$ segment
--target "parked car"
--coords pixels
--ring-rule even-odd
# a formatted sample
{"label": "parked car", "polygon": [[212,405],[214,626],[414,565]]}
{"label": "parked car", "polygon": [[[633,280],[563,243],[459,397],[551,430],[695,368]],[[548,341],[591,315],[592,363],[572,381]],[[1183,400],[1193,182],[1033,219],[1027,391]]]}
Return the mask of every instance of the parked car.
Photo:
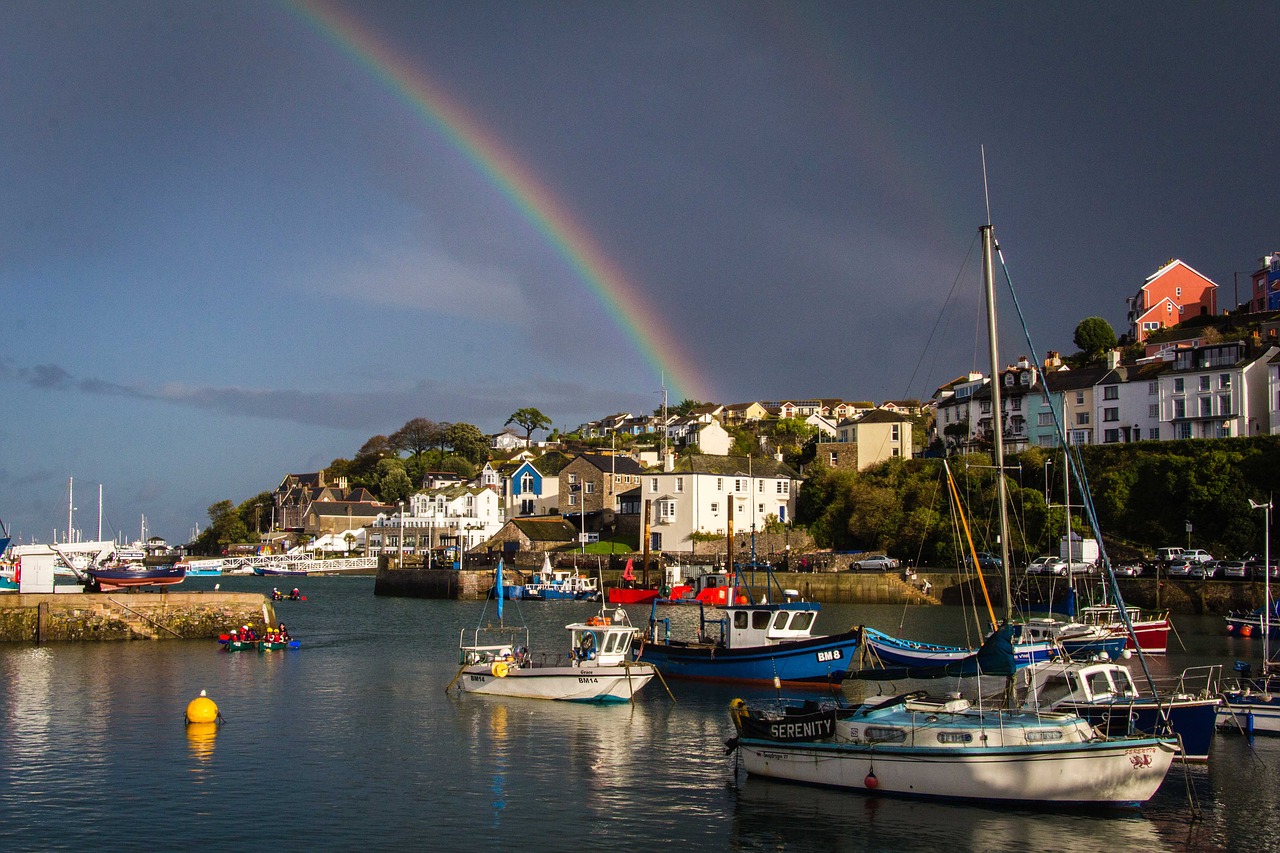
{"label": "parked car", "polygon": [[885,555],[867,555],[851,563],[851,567],[856,570],[869,570],[890,571],[900,568],[900,561]]}
{"label": "parked car", "polygon": [[[985,571],[1000,571],[1002,568],[1002,559],[988,552],[977,552],[977,563],[980,570]],[[965,557],[966,568],[972,566],[973,561],[971,557]]]}
{"label": "parked car", "polygon": [[1170,577],[1180,577],[1185,578],[1190,576],[1191,569],[1193,564],[1189,561],[1180,557],[1171,561],[1168,567],[1167,574]]}
{"label": "parked car", "polygon": [[1270,572],[1264,571],[1263,567],[1260,563],[1254,566],[1252,577],[1256,580],[1263,580],[1269,575],[1272,580],[1280,579],[1280,566],[1273,563],[1269,566]]}
{"label": "parked car", "polygon": [[1245,579],[1249,577],[1250,571],[1248,564],[1242,560],[1236,561],[1221,561],[1222,573],[1225,578],[1240,579]]}
{"label": "parked car", "polygon": [[1191,562],[1204,564],[1214,562],[1214,557],[1206,551],[1202,549],[1187,549],[1182,552],[1180,558]]}
{"label": "parked car", "polygon": [[1170,563],[1177,558],[1182,555],[1184,549],[1180,547],[1162,547],[1157,550],[1156,560],[1160,563]]}
{"label": "parked car", "polygon": [[1049,574],[1047,575],[1062,575],[1066,574],[1066,562],[1057,557],[1049,556],[1041,556],[1032,561],[1025,572],[1029,575]]}
{"label": "parked car", "polygon": [[1124,564],[1116,565],[1113,570],[1116,575],[1122,577],[1137,577],[1143,574],[1144,566],[1140,563],[1126,563]]}
{"label": "parked car", "polygon": [[1188,576],[1193,579],[1212,579],[1218,575],[1219,571],[1217,562],[1206,562],[1200,563],[1192,564]]}

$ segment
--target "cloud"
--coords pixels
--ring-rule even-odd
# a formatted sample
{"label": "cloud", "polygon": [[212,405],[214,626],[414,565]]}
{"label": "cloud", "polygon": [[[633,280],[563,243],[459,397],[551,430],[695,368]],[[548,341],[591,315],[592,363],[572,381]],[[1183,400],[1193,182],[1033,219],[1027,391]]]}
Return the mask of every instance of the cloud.
{"label": "cloud", "polygon": [[18,380],[45,391],[132,398],[221,414],[345,430],[391,431],[410,419],[431,412],[496,428],[518,407],[533,404],[560,417],[584,417],[583,412],[615,411],[635,405],[633,401],[613,390],[595,389],[544,377],[522,376],[518,383],[470,381],[454,383],[423,379],[411,385],[359,391],[239,388],[170,383],[154,386],[124,384],[99,378],[78,379],[58,365],[46,364],[28,368],[13,368],[0,362],[0,379]]}
{"label": "cloud", "polygon": [[312,293],[319,293],[345,301],[358,297],[362,303],[372,302],[397,308],[422,310],[465,318],[518,325],[528,316],[529,306],[516,275],[495,264],[467,264],[433,248],[405,243],[365,240],[361,250],[353,253],[354,257],[329,269],[313,270],[306,281],[296,283]]}

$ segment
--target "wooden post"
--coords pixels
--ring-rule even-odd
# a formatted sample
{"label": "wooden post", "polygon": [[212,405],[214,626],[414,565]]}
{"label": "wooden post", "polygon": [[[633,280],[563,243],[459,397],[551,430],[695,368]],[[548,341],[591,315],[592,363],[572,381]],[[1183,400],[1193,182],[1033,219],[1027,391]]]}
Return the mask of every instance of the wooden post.
{"label": "wooden post", "polygon": [[50,611],[48,601],[42,601],[38,604],[37,611],[37,620],[36,641],[39,645],[48,639]]}

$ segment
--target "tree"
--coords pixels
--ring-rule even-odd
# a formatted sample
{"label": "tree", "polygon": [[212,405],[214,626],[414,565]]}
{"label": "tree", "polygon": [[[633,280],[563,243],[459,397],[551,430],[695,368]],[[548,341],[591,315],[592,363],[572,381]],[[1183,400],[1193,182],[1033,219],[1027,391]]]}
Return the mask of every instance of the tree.
{"label": "tree", "polygon": [[412,419],[389,437],[388,442],[397,452],[406,451],[416,458],[424,452],[437,444],[440,438],[441,426],[435,422],[426,418],[421,417]]}
{"label": "tree", "polygon": [[249,533],[241,517],[240,513],[230,500],[222,500],[208,507],[208,515],[211,522],[210,526],[200,533],[193,545],[198,552],[204,554],[218,554],[231,545],[245,542],[249,537]]}
{"label": "tree", "polygon": [[552,421],[537,408],[527,407],[519,409],[511,415],[504,425],[514,424],[526,430],[526,441],[530,441],[533,430],[548,429],[552,426]]}
{"label": "tree", "polygon": [[395,503],[405,498],[414,491],[414,487],[406,472],[404,459],[396,458],[386,458],[379,461],[377,468],[379,496],[384,503]]}
{"label": "tree", "polygon": [[[673,416],[682,417],[689,415],[695,410],[711,404],[689,398],[685,398],[675,405],[669,408],[668,414]],[[654,416],[661,416],[663,413],[661,406],[654,410]]]}
{"label": "tree", "polygon": [[445,442],[452,450],[454,455],[461,456],[476,465],[480,465],[488,458],[489,444],[487,436],[476,426],[466,423],[456,423],[448,426],[445,432]]}
{"label": "tree", "polygon": [[1102,353],[1114,349],[1118,343],[1114,330],[1104,318],[1094,316],[1086,318],[1080,322],[1076,328],[1073,340],[1079,350],[1091,360],[1098,358]]}

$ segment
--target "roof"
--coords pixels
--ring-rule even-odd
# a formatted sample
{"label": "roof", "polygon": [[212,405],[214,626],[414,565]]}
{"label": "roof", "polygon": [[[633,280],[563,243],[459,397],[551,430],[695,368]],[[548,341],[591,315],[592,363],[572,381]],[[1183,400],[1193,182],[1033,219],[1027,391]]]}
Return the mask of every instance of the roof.
{"label": "roof", "polygon": [[908,422],[912,419],[905,415],[889,410],[877,409],[863,415],[854,422],[861,424],[886,423],[899,423]]}
{"label": "roof", "polygon": [[[699,454],[689,454],[679,458],[675,463],[672,473],[708,474],[724,476],[746,476],[766,478],[781,478],[800,479],[800,475],[789,466],[772,458],[752,458],[737,456],[722,456]],[[663,472],[649,471],[650,475]]]}
{"label": "roof", "polygon": [[324,516],[330,516],[374,518],[380,514],[396,508],[390,505],[348,501],[316,501],[309,506],[308,513]]}
{"label": "roof", "polygon": [[577,458],[585,461],[603,472],[630,475],[640,474],[644,472],[645,468],[629,456],[587,453],[583,453]]}

